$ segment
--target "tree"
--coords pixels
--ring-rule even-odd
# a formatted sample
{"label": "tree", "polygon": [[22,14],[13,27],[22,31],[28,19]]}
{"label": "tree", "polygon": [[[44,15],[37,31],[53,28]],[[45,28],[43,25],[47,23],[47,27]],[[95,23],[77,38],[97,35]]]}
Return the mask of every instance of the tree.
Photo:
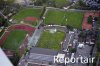
{"label": "tree", "polygon": [[92,21],[93,19],[91,15],[88,17],[88,23],[91,24],[92,24]]}
{"label": "tree", "polygon": [[84,2],[82,1],[84,0],[79,0],[79,5],[83,7],[86,7],[86,3]]}
{"label": "tree", "polygon": [[33,4],[40,6],[42,5],[42,0],[38,0]]}
{"label": "tree", "polygon": [[70,30],[73,30],[73,27],[69,25],[66,25],[66,28]]}
{"label": "tree", "polygon": [[40,6],[47,3],[48,0],[35,0],[37,1],[33,4]]}
{"label": "tree", "polygon": [[6,3],[4,4],[14,4],[12,3],[16,0],[2,0]]}
{"label": "tree", "polygon": [[7,27],[8,25],[8,20],[1,17],[0,18],[0,28],[2,26]]}
{"label": "tree", "polygon": [[7,5],[12,4],[13,4],[14,0],[0,0],[0,8],[2,9],[6,7]]}
{"label": "tree", "polygon": [[71,53],[75,53],[76,52],[76,48],[70,48]]}
{"label": "tree", "polygon": [[10,57],[11,62],[15,65],[13,66],[17,66],[17,65],[20,59],[20,57],[17,53],[15,54],[14,55],[11,59]]}
{"label": "tree", "polygon": [[85,32],[81,32],[79,35],[79,37],[85,38],[86,37],[86,33]]}
{"label": "tree", "polygon": [[94,17],[94,20],[97,21],[98,21],[98,17]]}
{"label": "tree", "polygon": [[6,6],[3,4],[5,4],[4,0],[0,0],[0,9],[2,9]]}

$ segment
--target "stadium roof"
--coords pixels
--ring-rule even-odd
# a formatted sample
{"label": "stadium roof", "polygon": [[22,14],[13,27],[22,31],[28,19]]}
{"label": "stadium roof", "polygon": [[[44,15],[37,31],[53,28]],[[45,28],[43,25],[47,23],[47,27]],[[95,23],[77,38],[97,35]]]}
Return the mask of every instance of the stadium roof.
{"label": "stadium roof", "polygon": [[14,66],[12,64],[8,58],[2,50],[0,47],[0,66]]}

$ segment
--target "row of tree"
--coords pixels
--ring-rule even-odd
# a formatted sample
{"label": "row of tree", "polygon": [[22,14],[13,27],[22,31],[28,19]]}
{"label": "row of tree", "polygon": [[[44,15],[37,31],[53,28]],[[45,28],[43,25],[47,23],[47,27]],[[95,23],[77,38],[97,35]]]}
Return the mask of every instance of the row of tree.
{"label": "row of tree", "polygon": [[46,5],[55,6],[55,0],[36,0],[36,2],[34,4],[37,6],[41,6]]}
{"label": "row of tree", "polygon": [[35,1],[34,5],[39,6],[44,6],[42,5],[54,7],[61,8],[71,3],[69,1],[67,4],[67,1],[63,2],[60,2],[56,0],[36,0],[36,3]]}
{"label": "row of tree", "polygon": [[2,26],[7,27],[8,25],[8,20],[1,17],[0,18],[0,28]]}
{"label": "row of tree", "polygon": [[2,9],[6,7],[7,5],[12,4],[14,4],[12,3],[16,0],[0,0],[0,9]]}
{"label": "row of tree", "polygon": [[91,14],[88,18],[87,22],[90,24],[92,24],[94,19],[95,22],[98,22],[100,19],[100,18],[95,16],[94,18]]}

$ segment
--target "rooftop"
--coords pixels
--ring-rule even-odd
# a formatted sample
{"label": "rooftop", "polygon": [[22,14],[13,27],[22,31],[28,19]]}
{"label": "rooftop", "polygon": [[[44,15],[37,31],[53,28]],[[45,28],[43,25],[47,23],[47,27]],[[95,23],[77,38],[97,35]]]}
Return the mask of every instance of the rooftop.
{"label": "rooftop", "polygon": [[50,49],[39,48],[35,47],[30,49],[30,53],[42,54],[47,55],[54,55],[52,56],[57,55],[58,52]]}

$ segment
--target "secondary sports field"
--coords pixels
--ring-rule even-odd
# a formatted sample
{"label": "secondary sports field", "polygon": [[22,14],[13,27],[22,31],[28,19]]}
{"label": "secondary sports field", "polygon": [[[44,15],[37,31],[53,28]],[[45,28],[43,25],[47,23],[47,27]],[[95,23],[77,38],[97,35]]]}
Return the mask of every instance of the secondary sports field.
{"label": "secondary sports field", "polygon": [[3,48],[12,50],[18,52],[18,50],[19,48],[26,36],[27,32],[22,30],[15,30],[11,31],[7,38],[2,45]]}
{"label": "secondary sports field", "polygon": [[70,3],[68,0],[54,0],[55,2],[56,7],[62,7]]}
{"label": "secondary sports field", "polygon": [[83,17],[84,13],[82,12],[68,12],[56,10],[49,10],[46,15],[45,18],[45,23],[47,24],[51,24],[64,25],[68,25],[72,26],[76,28],[81,28]]}
{"label": "secondary sports field", "polygon": [[[34,24],[39,18],[41,14],[42,9],[29,8],[25,8],[21,10],[20,9],[19,13],[18,13],[12,17],[14,19],[18,21],[18,22],[23,21],[26,23],[29,23]],[[37,20],[36,21],[36,19],[37,19]]]}
{"label": "secondary sports field", "polygon": [[37,45],[37,47],[50,49],[54,50],[58,50],[57,51],[61,49],[60,45],[61,47],[60,43],[64,40],[65,34],[65,33],[58,31],[54,33],[49,33],[51,32],[47,30],[45,31],[44,31],[42,35],[41,36],[41,37]]}
{"label": "secondary sports field", "polygon": [[13,18],[17,20],[21,20],[27,17],[35,17],[39,18],[39,17],[41,13],[41,9],[28,8],[26,8],[24,9],[20,10],[22,11],[18,11],[20,12],[13,17]]}

